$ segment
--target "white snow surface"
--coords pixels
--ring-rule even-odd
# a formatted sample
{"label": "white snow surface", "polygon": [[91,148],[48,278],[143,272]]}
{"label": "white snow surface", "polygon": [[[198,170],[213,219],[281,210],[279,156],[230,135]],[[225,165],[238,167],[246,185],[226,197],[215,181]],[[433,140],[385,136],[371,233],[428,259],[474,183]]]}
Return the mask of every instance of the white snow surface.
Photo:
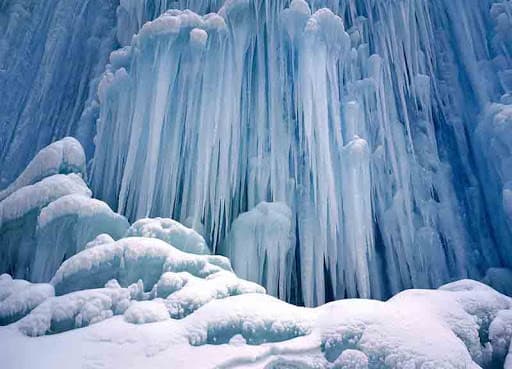
{"label": "white snow surface", "polygon": [[[172,319],[165,308],[165,301],[161,297],[143,301],[128,301],[136,297],[135,287],[122,288],[115,282],[109,282],[104,288],[74,292],[58,297],[50,297],[19,322],[0,328],[0,353],[4,367],[10,369],[33,368],[86,368],[98,366],[105,368],[171,367],[176,368],[306,368],[369,369],[376,368],[399,369],[409,368],[464,369],[493,368],[504,365],[512,334],[512,299],[500,294],[479,282],[463,280],[443,286],[438,290],[411,290],[400,293],[386,302],[358,299],[339,300],[313,309],[293,306],[264,294],[246,294],[212,300],[183,319]],[[71,327],[84,327],[56,334]],[[48,333],[42,337],[32,337],[44,332]]]}
{"label": "white snow surface", "polygon": [[22,187],[30,185],[52,175],[56,174],[79,173],[85,178],[86,176],[86,161],[84,151],[80,143],[75,138],[67,137],[49,145],[38,152],[25,169],[13,183],[3,191],[0,191],[0,201]]}
{"label": "white snow surface", "polygon": [[89,197],[91,196],[91,192],[79,174],[72,173],[70,174],[56,174],[43,179],[37,183],[25,186],[14,192],[0,202],[0,227],[7,222],[13,220],[21,218],[29,212],[35,209],[40,209],[56,199],[69,194],[79,194]]}
{"label": "white snow surface", "polygon": [[135,236],[160,239],[172,245],[181,251],[197,254],[210,254],[210,251],[203,237],[193,229],[187,227],[172,219],[164,218],[145,218],[137,221],[128,229],[127,236]]}

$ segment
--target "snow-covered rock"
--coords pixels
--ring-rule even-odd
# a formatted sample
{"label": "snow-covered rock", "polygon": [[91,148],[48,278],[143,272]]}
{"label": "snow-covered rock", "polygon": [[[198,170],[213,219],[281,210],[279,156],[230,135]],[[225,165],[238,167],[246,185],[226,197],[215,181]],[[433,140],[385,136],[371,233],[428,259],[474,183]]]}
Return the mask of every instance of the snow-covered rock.
{"label": "snow-covered rock", "polygon": [[48,282],[53,276],[62,262],[85,248],[88,242],[92,241],[100,234],[108,233],[109,237],[116,239],[123,237],[130,224],[124,217],[113,212],[106,203],[80,195],[68,195],[55,200],[42,210],[38,218],[34,260],[31,267],[30,280],[39,282],[41,281]]}
{"label": "snow-covered rock", "polygon": [[136,221],[127,231],[127,236],[131,236],[151,238],[157,238],[170,244],[180,250],[185,252],[197,254],[210,254],[210,251],[203,237],[193,229],[189,228],[174,220],[166,218],[157,218],[153,219],[147,218]]}
{"label": "snow-covered rock", "polygon": [[31,265],[34,261],[34,257],[36,250],[36,236],[37,222],[40,211],[49,204],[63,196],[74,194],[90,197],[91,192],[79,174],[72,173],[67,175],[59,174],[48,177],[34,184],[23,187],[14,192],[0,202],[0,272],[6,272],[20,278],[29,278]]}
{"label": "snow-covered rock", "polygon": [[196,277],[203,278],[223,270],[231,271],[229,260],[221,256],[207,255],[197,255],[185,253],[163,241],[156,239],[133,237],[128,237],[113,243],[98,245],[80,252],[64,262],[57,271],[50,283],[55,286],[56,294],[60,295],[75,291],[101,287],[111,279],[116,279],[122,286],[126,287],[141,280],[146,291],[150,291],[159,280],[161,275],[166,272],[187,272]]}

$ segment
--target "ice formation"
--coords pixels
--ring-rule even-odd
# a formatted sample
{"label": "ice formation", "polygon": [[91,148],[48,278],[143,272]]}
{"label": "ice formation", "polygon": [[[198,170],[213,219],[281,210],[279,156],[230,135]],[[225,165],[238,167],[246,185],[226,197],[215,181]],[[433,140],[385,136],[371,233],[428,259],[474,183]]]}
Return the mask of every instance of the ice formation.
{"label": "ice formation", "polygon": [[[0,312],[21,307],[15,318],[3,323],[7,327],[0,327],[0,353],[7,368],[61,368],[63,363],[79,367],[101,362],[105,368],[170,365],[174,368],[241,368],[250,366],[256,368],[315,368],[336,369],[407,368],[412,367],[452,369],[509,368],[511,363],[508,354],[512,337],[512,299],[501,294],[478,282],[465,280],[442,286],[439,290],[411,290],[400,293],[386,302],[371,300],[340,300],[314,309],[294,306],[262,293],[253,293],[249,290],[234,294],[214,297],[185,316],[173,316],[169,298],[188,307],[193,295],[199,302],[204,291],[196,285],[185,294],[179,294],[187,287],[176,284],[161,296],[156,291],[165,284],[168,288],[176,279],[166,271],[150,292],[145,291],[141,281],[123,288],[114,278],[103,287],[66,292],[54,298],[52,285],[34,285],[2,275],[0,284],[8,286],[7,298],[0,296]],[[92,259],[81,270],[84,280],[95,280],[97,271],[89,267],[99,259],[83,250],[80,260]],[[139,251],[148,248],[147,255],[159,249],[162,241],[146,238]],[[168,246],[183,265],[193,258],[199,260],[205,256],[187,254]],[[15,354],[27,349],[33,354],[22,360]],[[17,299],[9,302],[10,291],[16,291]],[[27,293],[32,288],[41,288],[41,294]],[[125,242],[137,244],[137,238],[127,238]],[[229,272],[219,271],[197,280]],[[85,351],[68,349],[82,346]]]}
{"label": "ice formation", "polygon": [[[480,279],[489,267],[512,267],[512,219],[512,119],[512,7],[509,0],[306,0],[123,0],[116,2],[97,0],[35,3],[13,0],[0,5],[0,141],[0,189],[14,181],[38,149],[69,134],[81,141],[88,159],[93,159],[90,185],[96,196],[133,221],[145,217],[172,217],[199,231],[214,252],[226,241],[233,221],[241,214],[252,211],[261,202],[284,203],[291,209],[295,241],[290,294],[309,305],[347,296],[386,297],[409,287],[436,287],[449,280],[468,276]],[[47,174],[36,166],[0,194],[0,198]],[[260,262],[252,272],[266,268]]]}
{"label": "ice formation", "polygon": [[292,288],[292,272],[295,261],[295,238],[294,225],[291,211],[284,203],[268,203],[262,202],[249,212],[241,214],[235,219],[222,251],[229,257],[236,273],[242,278],[256,282],[264,286],[270,294],[290,301]]}
{"label": "ice formation", "polygon": [[79,142],[71,138],[65,138],[50,145],[39,152],[12,185],[0,193],[0,272],[7,272],[18,278],[24,278],[36,282],[48,282],[63,261],[83,249],[88,242],[92,241],[100,234],[106,233],[117,239],[124,236],[129,226],[128,222],[124,217],[113,212],[106,203],[91,198],[91,192],[84,181],[85,173],[85,154]]}
{"label": "ice formation", "polygon": [[[285,203],[292,211],[298,261],[292,272],[298,294],[308,306],[344,296],[385,297],[409,287],[435,287],[451,279],[469,276],[480,278],[489,267],[510,265],[511,224],[510,175],[511,36],[510,1],[362,1],[196,1],[169,3],[165,1],[122,2],[122,49],[113,52],[99,88],[99,117],[91,184],[97,195],[132,220],[148,216],[170,216],[204,230],[205,239],[215,249],[224,242],[237,215],[254,209],[261,201]],[[198,13],[187,10],[164,10],[170,7],[191,8]],[[252,273],[264,268],[262,259]]]}
{"label": "ice formation", "polygon": [[195,231],[187,227],[172,219],[159,218],[153,219],[147,218],[136,221],[128,230],[126,235],[133,236],[156,238],[164,241],[183,251],[196,254],[209,254],[210,251],[203,237]]}

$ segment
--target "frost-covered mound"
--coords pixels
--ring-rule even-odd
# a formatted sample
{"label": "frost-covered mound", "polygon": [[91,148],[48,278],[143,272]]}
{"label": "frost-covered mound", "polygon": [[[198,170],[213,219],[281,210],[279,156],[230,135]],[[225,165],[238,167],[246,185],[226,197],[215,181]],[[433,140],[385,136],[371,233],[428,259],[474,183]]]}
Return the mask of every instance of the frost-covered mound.
{"label": "frost-covered mound", "polygon": [[74,138],[66,138],[50,145],[39,152],[15,182],[0,194],[0,273],[5,272],[17,277],[39,282],[48,282],[63,261],[84,248],[87,243],[95,239],[100,234],[107,233],[116,240],[124,235],[129,226],[125,218],[113,212],[106,203],[90,198],[92,194],[85,181],[85,156],[81,145]]}
{"label": "frost-covered mound", "polygon": [[205,240],[200,234],[193,230],[172,219],[164,218],[157,218],[153,219],[147,218],[136,221],[128,230],[127,235],[130,236],[138,236],[143,237],[156,238],[164,241],[183,251],[198,254],[209,254],[210,252]]}
{"label": "frost-covered mound", "polygon": [[[163,251],[160,240],[131,238],[108,245],[114,251],[124,244],[124,254],[140,265],[121,274],[119,268],[113,268],[121,282],[113,279],[96,289],[98,269],[94,268],[98,260],[114,260],[96,245],[97,259],[85,251],[66,262],[56,275],[79,273],[84,280],[90,280],[88,288],[54,297],[51,285],[34,285],[1,275],[0,284],[8,286],[7,293],[0,294],[0,314],[11,306],[10,325],[0,328],[0,355],[6,368],[81,368],[96,365],[106,368],[170,367],[175,368],[275,368],[402,369],[406,368],[443,369],[512,368],[512,359],[506,359],[512,336],[512,299],[478,282],[465,280],[446,285],[437,290],[407,290],[385,302],[370,300],[341,300],[313,309],[293,306],[268,295],[253,292],[265,292],[256,285],[239,279],[231,272],[209,262],[206,256],[187,254],[171,247],[169,254]],[[147,264],[157,254],[166,258],[167,272],[163,272],[156,283],[148,283]],[[90,259],[81,269],[77,263]],[[64,280],[60,277],[53,283],[57,286]],[[139,277],[139,282],[124,286]],[[129,273],[134,279],[124,280]],[[29,357],[22,352],[32,352]]]}

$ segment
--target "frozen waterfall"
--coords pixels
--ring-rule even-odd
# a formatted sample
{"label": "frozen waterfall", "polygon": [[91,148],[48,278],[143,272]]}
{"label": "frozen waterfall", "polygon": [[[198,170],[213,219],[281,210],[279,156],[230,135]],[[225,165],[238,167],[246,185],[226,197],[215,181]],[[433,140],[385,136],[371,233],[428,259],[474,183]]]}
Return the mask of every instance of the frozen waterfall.
{"label": "frozen waterfall", "polygon": [[[21,186],[36,183],[48,174],[43,166],[30,169],[8,188],[38,150],[63,136],[74,135],[85,148],[88,184],[95,196],[132,221],[147,217],[173,218],[197,230],[214,252],[236,255],[235,270],[287,300],[312,306],[333,299],[355,296],[385,298],[407,288],[437,287],[446,282],[462,277],[482,278],[489,267],[512,267],[512,0],[84,0],[50,1],[11,0],[0,2],[0,191],[0,198],[7,197]],[[276,218],[257,209],[261,202],[288,209]],[[274,227],[284,232],[267,244],[265,235],[274,233]],[[264,265],[271,257],[253,258],[268,253],[278,265]],[[24,234],[12,233],[0,237],[11,240]],[[57,172],[73,172],[76,168],[51,168]]]}
{"label": "frozen waterfall", "polygon": [[[100,111],[91,185],[97,195],[132,219],[148,216],[171,216],[180,220],[192,219],[191,226],[205,230],[205,236],[214,246],[222,243],[234,219],[263,201],[284,203],[292,210],[298,265],[293,267],[304,304],[313,305],[344,296],[385,297],[409,287],[434,287],[454,278],[480,275],[490,266],[510,263],[511,228],[506,219],[506,185],[510,181],[511,137],[510,119],[493,104],[510,105],[511,79],[511,1],[502,1],[390,1],[299,1],[227,1],[220,7],[218,2],[190,1],[187,5],[200,13],[171,9],[152,21],[144,22],[169,5],[164,2],[124,2],[124,30],[142,28],[127,46],[113,53],[99,88]],[[249,258],[246,262],[258,270],[261,266]],[[509,125],[497,127],[503,119]]]}

